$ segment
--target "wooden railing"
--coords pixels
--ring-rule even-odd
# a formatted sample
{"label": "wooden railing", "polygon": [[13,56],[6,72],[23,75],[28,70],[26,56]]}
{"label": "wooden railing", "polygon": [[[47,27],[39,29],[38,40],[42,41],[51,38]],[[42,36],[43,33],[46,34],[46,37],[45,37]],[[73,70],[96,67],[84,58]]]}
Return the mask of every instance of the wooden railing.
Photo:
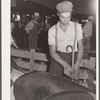
{"label": "wooden railing", "polygon": [[[44,53],[37,52],[36,53],[34,49],[29,50],[31,51],[23,50],[15,49],[11,49],[11,56],[21,58],[29,59],[29,62],[27,62],[20,60],[17,59],[16,61],[19,65],[21,63],[22,68],[24,65],[27,70],[28,68],[30,72],[34,70],[34,68],[35,70],[37,65],[40,69],[41,66],[43,69],[43,66],[46,67],[48,66],[44,63],[47,62],[49,62],[49,58],[46,57],[48,56]],[[35,63],[35,59],[36,60],[40,61],[40,63],[39,64]],[[26,67],[25,65],[26,63]],[[43,70],[42,68],[41,70]]]}
{"label": "wooden railing", "polygon": [[[21,61],[19,60],[18,64],[22,63],[21,64],[21,66],[25,66],[26,69],[29,69],[29,71],[33,71],[36,67],[37,65],[40,69],[48,66],[44,63],[47,62],[51,61],[50,60],[49,55],[48,55],[44,53],[37,52],[33,49],[29,50],[31,51],[16,49],[11,49],[11,56],[20,58],[24,58],[29,60],[29,62]],[[91,57],[88,59],[82,59],[81,66],[86,67],[87,69],[87,67],[91,68],[95,68],[95,59],[96,61],[95,57]],[[97,53],[94,51],[92,51],[88,50],[90,51],[85,51],[87,54],[87,52],[92,53]],[[34,61],[37,60],[41,62],[38,64]]]}

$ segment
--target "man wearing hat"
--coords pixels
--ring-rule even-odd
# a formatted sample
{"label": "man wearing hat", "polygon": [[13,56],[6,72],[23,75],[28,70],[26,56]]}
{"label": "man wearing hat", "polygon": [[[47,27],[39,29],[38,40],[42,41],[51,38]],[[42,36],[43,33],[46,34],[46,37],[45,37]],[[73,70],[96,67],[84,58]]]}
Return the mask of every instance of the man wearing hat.
{"label": "man wearing hat", "polygon": [[[74,71],[72,70],[79,71],[79,68],[81,60],[83,55],[83,51],[82,38],[83,38],[82,33],[82,29],[80,24],[70,21],[72,12],[73,11],[72,7],[73,9],[73,4],[69,1],[64,1],[62,2],[58,4],[57,4],[56,8],[58,12],[57,13],[57,14],[59,18],[59,19],[58,23],[50,28],[48,32],[48,41],[50,54],[52,59],[51,60],[50,69],[50,73],[59,75],[63,76],[64,74],[68,75],[69,71]],[[75,57],[75,63],[72,68],[71,62],[72,58],[72,52],[71,48],[68,48],[66,47],[70,46],[74,46],[73,45],[76,47],[74,47]],[[75,46],[74,43],[74,42],[76,39]],[[75,35],[75,30],[77,31]],[[66,48],[69,49],[67,51]]]}
{"label": "man wearing hat", "polygon": [[[94,17],[93,16],[89,16],[88,18],[88,22],[83,26],[83,33],[85,42],[84,45],[85,50],[86,49],[90,49],[90,39],[92,35],[92,27],[94,19]],[[84,41],[83,40],[83,42],[84,42]]]}
{"label": "man wearing hat", "polygon": [[38,40],[39,26],[40,26],[38,22],[38,21],[40,17],[38,12],[35,12],[33,17],[32,15],[31,21],[26,25],[25,29],[28,35],[28,43],[29,49],[37,49],[38,44]]}

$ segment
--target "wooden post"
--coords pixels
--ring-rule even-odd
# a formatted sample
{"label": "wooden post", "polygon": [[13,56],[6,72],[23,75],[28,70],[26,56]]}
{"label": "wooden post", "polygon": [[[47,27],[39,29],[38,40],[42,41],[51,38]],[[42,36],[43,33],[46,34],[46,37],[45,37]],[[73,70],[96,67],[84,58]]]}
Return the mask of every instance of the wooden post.
{"label": "wooden post", "polygon": [[95,68],[96,66],[96,58],[94,57],[90,57],[90,69],[97,69]]}
{"label": "wooden post", "polygon": [[35,68],[34,64],[35,58],[35,49],[31,49],[30,52],[30,61],[29,72],[35,71],[34,70],[34,66]]}

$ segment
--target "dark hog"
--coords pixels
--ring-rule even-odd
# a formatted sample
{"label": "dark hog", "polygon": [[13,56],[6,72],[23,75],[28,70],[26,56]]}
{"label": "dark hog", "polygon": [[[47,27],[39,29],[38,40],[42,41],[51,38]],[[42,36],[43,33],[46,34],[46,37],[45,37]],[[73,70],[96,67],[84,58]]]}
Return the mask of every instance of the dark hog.
{"label": "dark hog", "polygon": [[[50,74],[45,72],[31,72],[33,73],[28,73],[24,75],[23,75],[16,80],[14,86],[14,92],[15,100],[43,100],[41,99],[45,100],[76,100],[74,99],[64,99],[66,97],[64,96],[68,96],[68,98],[71,94],[74,98],[76,92],[77,96],[80,95],[80,96],[84,94],[85,97],[88,97],[88,99],[83,99],[86,100],[93,100],[93,99],[89,93],[91,93],[93,92],[88,89],[82,86],[75,83],[68,79],[64,79],[64,78],[59,76]],[[62,99],[57,99],[58,96],[60,98],[64,98]],[[82,97],[78,100],[83,100]],[[58,95],[55,95],[56,94]]]}
{"label": "dark hog", "polygon": [[63,92],[55,93],[55,94],[48,96],[41,100],[95,100],[93,96],[92,96],[88,93],[84,91],[65,91]]}

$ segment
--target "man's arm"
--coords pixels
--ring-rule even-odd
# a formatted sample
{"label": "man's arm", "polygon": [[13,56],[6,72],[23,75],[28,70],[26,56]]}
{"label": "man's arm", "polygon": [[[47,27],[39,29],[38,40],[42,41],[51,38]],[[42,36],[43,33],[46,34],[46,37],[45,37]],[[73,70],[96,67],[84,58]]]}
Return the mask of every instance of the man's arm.
{"label": "man's arm", "polygon": [[57,54],[56,49],[54,45],[49,45],[49,49],[51,57],[58,63],[61,65],[63,65],[61,66],[65,68],[64,69],[72,67],[66,62]]}
{"label": "man's arm", "polygon": [[77,60],[74,67],[76,69],[80,67],[78,66],[80,66],[83,55],[84,48],[83,47],[82,40],[79,40],[78,43],[78,49]]}
{"label": "man's arm", "polygon": [[34,23],[30,22],[26,25],[25,29],[28,34],[29,32],[29,31],[33,29]]}

